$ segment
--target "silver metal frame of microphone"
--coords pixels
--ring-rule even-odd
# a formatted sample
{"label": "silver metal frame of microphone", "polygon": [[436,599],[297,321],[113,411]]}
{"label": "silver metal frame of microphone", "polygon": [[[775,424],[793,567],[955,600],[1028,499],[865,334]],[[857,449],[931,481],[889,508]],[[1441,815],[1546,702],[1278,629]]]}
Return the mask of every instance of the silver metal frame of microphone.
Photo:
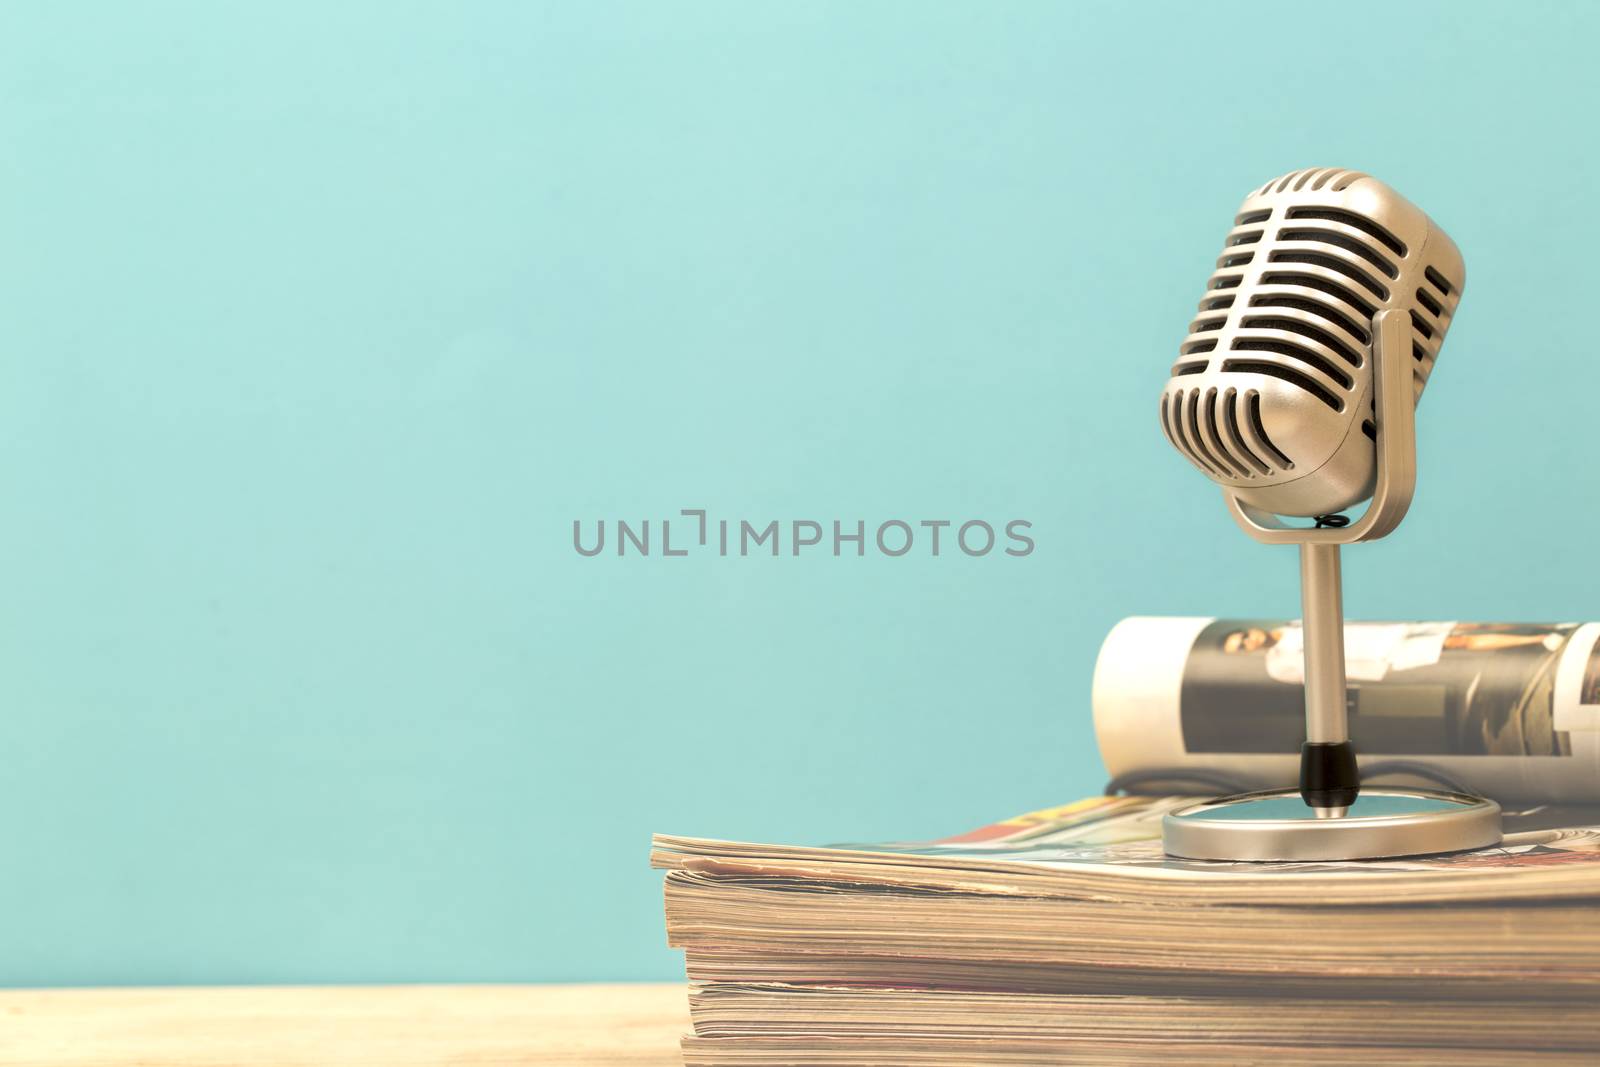
{"label": "silver metal frame of microphone", "polygon": [[[1416,482],[1414,391],[1408,346],[1408,315],[1390,308],[1374,315],[1372,354],[1377,447],[1375,489],[1366,513],[1348,526],[1296,527],[1239,499],[1231,489],[1222,489],[1232,516],[1251,537],[1263,543],[1300,545],[1307,739],[1309,746],[1342,747],[1353,765],[1348,725],[1340,557],[1340,545],[1373,540],[1392,532],[1409,509]],[[1501,840],[1500,810],[1493,800],[1421,790],[1373,790],[1367,803],[1376,810],[1347,812],[1348,805],[1313,806],[1315,819],[1284,817],[1284,801],[1298,806],[1304,793],[1304,769],[1301,789],[1270,791],[1202,802],[1168,813],[1163,820],[1164,849],[1173,855],[1212,860],[1343,860],[1445,852],[1492,846]],[[1427,810],[1392,810],[1396,804],[1424,804]]]}
{"label": "silver metal frame of microphone", "polygon": [[[1377,415],[1376,484],[1370,504],[1362,517],[1345,527],[1295,527],[1240,500],[1232,489],[1222,489],[1230,512],[1241,527],[1257,541],[1273,544],[1296,543],[1300,548],[1307,742],[1335,745],[1349,740],[1344,650],[1340,545],[1378,539],[1395,529],[1408,511],[1416,483],[1415,408],[1407,344],[1408,318],[1403,311],[1388,308],[1373,317],[1374,407]],[[1319,818],[1341,815],[1343,810],[1316,808]]]}
{"label": "silver metal frame of microphone", "polygon": [[1409,509],[1416,483],[1415,406],[1410,359],[1407,353],[1408,315],[1399,309],[1384,309],[1373,317],[1374,403],[1379,431],[1376,436],[1376,481],[1370,503],[1361,518],[1347,526],[1312,528],[1290,526],[1277,516],[1243,502],[1232,488],[1224,487],[1222,491],[1232,517],[1253,539],[1265,543],[1333,546],[1375,540],[1395,530]]}

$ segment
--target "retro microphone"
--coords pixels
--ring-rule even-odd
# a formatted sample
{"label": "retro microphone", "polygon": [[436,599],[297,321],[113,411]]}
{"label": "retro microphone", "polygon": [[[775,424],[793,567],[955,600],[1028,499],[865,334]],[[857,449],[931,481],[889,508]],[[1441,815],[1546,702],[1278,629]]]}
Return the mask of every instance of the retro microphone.
{"label": "retro microphone", "polygon": [[[1385,183],[1357,171],[1314,167],[1281,176],[1252,191],[1242,202],[1160,400],[1160,425],[1178,452],[1219,485],[1233,519],[1258,542],[1300,545],[1306,729],[1298,791],[1275,791],[1207,802],[1167,815],[1164,830],[1168,853],[1209,859],[1352,859],[1449,851],[1495,844],[1500,838],[1499,808],[1479,798],[1417,790],[1362,789],[1348,725],[1339,545],[1380,538],[1396,527],[1408,509],[1415,480],[1414,408],[1438,358],[1464,284],[1464,262],[1453,240],[1426,215]],[[1370,499],[1364,514],[1353,520],[1344,512]]]}

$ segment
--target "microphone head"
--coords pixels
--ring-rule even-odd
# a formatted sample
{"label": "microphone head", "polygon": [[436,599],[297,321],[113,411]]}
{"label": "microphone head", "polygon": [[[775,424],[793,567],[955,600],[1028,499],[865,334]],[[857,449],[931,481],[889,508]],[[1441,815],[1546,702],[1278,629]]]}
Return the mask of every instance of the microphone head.
{"label": "microphone head", "polygon": [[1338,513],[1372,496],[1376,472],[1372,345],[1374,315],[1389,308],[1409,311],[1414,397],[1419,397],[1432,370],[1464,284],[1464,262],[1452,239],[1420,210],[1384,183],[1358,171],[1313,167],[1276,178],[1245,196],[1159,402],[1163,430],[1181,455],[1246,503],[1279,515],[1311,517]]}

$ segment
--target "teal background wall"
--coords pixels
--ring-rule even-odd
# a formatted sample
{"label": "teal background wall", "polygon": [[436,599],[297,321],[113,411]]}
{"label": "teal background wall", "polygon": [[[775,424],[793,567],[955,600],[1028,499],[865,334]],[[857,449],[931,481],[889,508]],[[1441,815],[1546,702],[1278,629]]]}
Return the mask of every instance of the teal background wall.
{"label": "teal background wall", "polygon": [[[1158,433],[1154,400],[1235,205],[1248,187],[1294,167],[1335,164],[1374,171],[1424,205],[1458,240],[1470,264],[1466,298],[1420,417],[1423,481],[1412,517],[1388,542],[1349,552],[1347,601],[1354,617],[1590,619],[1600,616],[1594,426],[1600,366],[1587,332],[1596,228],[1593,48],[1600,8],[1578,4],[1343,4],[1336,10],[1242,4],[10,4],[0,11],[0,698],[0,983],[24,984],[669,978],[682,964],[664,945],[650,831],[808,841],[935,835],[1099,789],[1087,687],[1100,637],[1125,613],[1296,613],[1293,553],[1250,544]],[[572,520],[658,519],[689,506],[736,518],[1029,518],[1038,546],[1030,557],[580,559],[571,546]]]}

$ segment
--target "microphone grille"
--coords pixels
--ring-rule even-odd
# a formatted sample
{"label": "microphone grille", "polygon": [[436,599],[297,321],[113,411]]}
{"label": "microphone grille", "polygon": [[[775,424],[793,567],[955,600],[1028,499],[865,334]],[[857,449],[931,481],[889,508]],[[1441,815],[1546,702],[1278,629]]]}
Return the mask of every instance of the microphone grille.
{"label": "microphone grille", "polygon": [[[1311,167],[1281,175],[1252,191],[1241,204],[1160,400],[1163,430],[1179,452],[1216,482],[1241,489],[1285,488],[1261,501],[1283,514],[1323,514],[1357,503],[1363,484],[1369,493],[1377,428],[1372,414],[1372,320],[1379,310],[1399,308],[1409,312],[1414,395],[1423,391],[1459,301],[1465,268],[1452,240],[1421,211],[1385,184],[1358,170]],[[1323,471],[1338,452],[1342,463]],[[1302,478],[1314,484],[1287,489]]]}

